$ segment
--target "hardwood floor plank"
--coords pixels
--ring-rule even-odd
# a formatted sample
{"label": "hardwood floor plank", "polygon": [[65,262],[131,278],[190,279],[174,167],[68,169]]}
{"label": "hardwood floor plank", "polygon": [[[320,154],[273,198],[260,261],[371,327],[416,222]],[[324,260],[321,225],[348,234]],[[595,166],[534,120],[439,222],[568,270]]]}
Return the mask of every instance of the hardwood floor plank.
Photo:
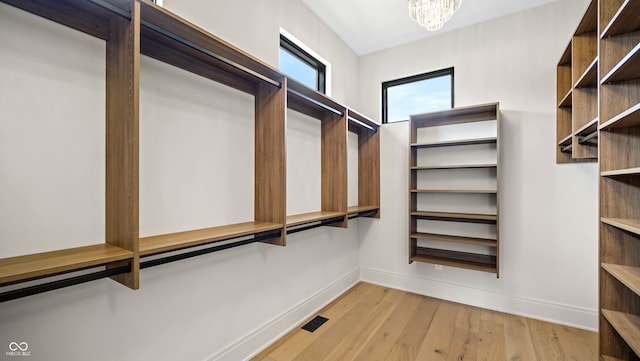
{"label": "hardwood floor plank", "polygon": [[422,341],[430,327],[433,318],[439,306],[441,301],[433,298],[423,296],[416,311],[412,315],[405,328],[387,355],[384,361],[413,361],[417,359],[417,355],[421,345]]}
{"label": "hardwood floor plank", "polygon": [[489,310],[480,310],[480,316],[478,336],[478,346],[477,361],[506,361],[506,350],[504,328],[504,319],[503,315],[495,311]]}
{"label": "hardwood floor plank", "polygon": [[505,340],[507,355],[507,360],[530,361],[547,361],[537,357],[526,318],[512,315],[505,315]]}
{"label": "hardwood floor plank", "polygon": [[432,321],[428,331],[420,346],[420,349],[417,356],[417,360],[442,361],[446,361],[450,352],[450,347],[459,310],[458,306],[449,302],[441,302]]}
{"label": "hardwood floor plank", "polygon": [[313,333],[297,328],[254,357],[254,361],[493,361],[597,361],[597,333],[575,329],[569,327],[459,304],[365,283],[360,283],[315,314],[326,317],[330,320]]}
{"label": "hardwood floor plank", "polygon": [[358,361],[383,361],[402,333],[410,319],[416,311],[423,297],[415,294],[406,293],[393,311],[380,326],[374,335],[370,338],[368,342],[354,360]]}

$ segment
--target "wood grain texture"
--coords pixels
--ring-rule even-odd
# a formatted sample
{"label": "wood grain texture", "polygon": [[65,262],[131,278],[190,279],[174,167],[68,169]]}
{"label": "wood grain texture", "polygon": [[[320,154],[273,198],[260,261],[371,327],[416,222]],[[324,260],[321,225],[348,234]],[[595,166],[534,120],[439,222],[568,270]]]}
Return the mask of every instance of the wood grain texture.
{"label": "wood grain texture", "polygon": [[[640,2],[633,0],[625,0],[617,9],[616,15],[610,16],[610,20],[602,32],[602,37],[605,38],[633,32],[640,30],[640,22],[638,19],[638,15],[640,12]],[[620,0],[610,1],[614,4]]]}
{"label": "wood grain texture", "polygon": [[131,4],[131,20],[118,17],[113,18],[110,24],[109,36],[106,43],[106,207],[105,211],[106,219],[105,227],[107,243],[133,252],[133,260],[130,273],[111,277],[115,280],[133,289],[139,289],[139,257],[138,253],[139,221],[139,84],[140,62],[140,3],[134,0]]}
{"label": "wood grain texture", "polygon": [[282,246],[286,246],[286,235],[284,231],[284,225],[286,221],[286,134],[287,78],[284,78],[282,88],[277,88],[267,84],[259,84],[255,98],[255,153],[254,160],[255,174],[254,197],[254,221],[261,222],[278,223],[283,225],[283,231],[281,237],[266,242]]}
{"label": "wood grain texture", "polygon": [[[362,206],[371,206],[380,208],[380,130],[373,132],[364,130],[359,132],[358,141],[358,204]],[[369,216],[373,218],[380,218],[380,210],[376,214]]]}
{"label": "wood grain texture", "polygon": [[302,214],[293,215],[286,216],[286,226],[289,227],[297,226],[305,224],[310,223],[337,218],[345,218],[346,212],[320,211],[315,212],[311,212]]}
{"label": "wood grain texture", "polygon": [[347,124],[346,109],[345,108],[343,114],[339,115],[332,113],[326,113],[321,123],[321,211],[340,212],[345,214],[343,222],[334,224],[331,226],[347,228],[347,217],[346,217],[348,198],[347,189],[348,189],[347,166]]}
{"label": "wood grain texture", "polygon": [[66,272],[69,272],[91,267],[103,265],[113,262],[125,260],[129,260],[133,258],[133,252],[108,244],[99,244],[97,245],[87,246],[41,253],[22,256],[0,259],[0,285],[6,285],[38,278],[46,277]]}
{"label": "wood grain texture", "polygon": [[[252,361],[287,361],[296,360],[319,361],[331,360],[352,361],[420,361],[424,360],[467,361],[511,361],[515,360],[564,361],[596,361],[597,335],[594,333],[549,323],[459,304],[364,283],[360,283],[317,313],[330,320],[312,333],[297,328],[255,356]],[[566,357],[546,358],[553,355]]]}

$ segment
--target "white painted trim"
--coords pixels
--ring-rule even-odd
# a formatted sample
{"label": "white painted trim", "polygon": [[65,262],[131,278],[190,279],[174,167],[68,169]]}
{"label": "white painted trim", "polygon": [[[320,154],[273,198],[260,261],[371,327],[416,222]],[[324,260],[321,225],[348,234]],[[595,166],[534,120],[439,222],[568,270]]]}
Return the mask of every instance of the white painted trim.
{"label": "white painted trim", "polygon": [[509,296],[484,289],[465,286],[424,278],[420,278],[369,268],[361,267],[360,271],[361,281],[398,289],[414,293],[464,304],[550,322],[595,332],[598,330],[598,314],[597,310],[532,298]]}
{"label": "white painted trim", "polygon": [[360,273],[358,268],[348,274],[319,291],[307,299],[294,306],[290,309],[275,317],[270,321],[258,327],[253,331],[230,345],[209,358],[208,361],[228,361],[247,360],[256,355],[271,344],[285,335],[305,320],[341,295],[360,281]]}
{"label": "white painted trim", "polygon": [[312,49],[298,39],[290,33],[281,27],[280,28],[280,34],[287,38],[298,46],[303,50],[321,62],[325,65],[326,76],[325,81],[325,94],[330,97],[331,96],[332,82],[332,74],[331,63],[329,62]]}

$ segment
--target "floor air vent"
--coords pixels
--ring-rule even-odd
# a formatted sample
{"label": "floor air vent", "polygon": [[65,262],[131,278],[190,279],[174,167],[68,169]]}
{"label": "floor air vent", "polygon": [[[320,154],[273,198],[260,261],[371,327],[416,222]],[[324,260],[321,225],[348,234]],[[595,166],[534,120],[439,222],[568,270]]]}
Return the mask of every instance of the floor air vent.
{"label": "floor air vent", "polygon": [[301,328],[305,330],[312,333],[315,331],[327,321],[328,321],[328,319],[320,316],[316,316],[316,317],[303,326]]}

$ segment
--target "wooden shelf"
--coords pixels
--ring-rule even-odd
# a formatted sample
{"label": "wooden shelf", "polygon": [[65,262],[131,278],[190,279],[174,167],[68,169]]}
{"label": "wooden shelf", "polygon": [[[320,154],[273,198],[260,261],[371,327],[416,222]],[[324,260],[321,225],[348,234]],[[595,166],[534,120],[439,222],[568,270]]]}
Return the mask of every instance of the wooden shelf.
{"label": "wooden shelf", "polygon": [[611,37],[640,30],[640,22],[638,16],[640,13],[640,2],[633,0],[625,0],[617,12],[603,31],[601,37],[604,38]]}
{"label": "wooden shelf", "polygon": [[636,267],[613,264],[609,264],[603,263],[601,267],[635,293],[640,296],[640,267]]}
{"label": "wooden shelf", "polygon": [[561,100],[558,104],[559,109],[560,108],[564,108],[571,107],[572,105],[572,89],[570,89],[567,93]]}
{"label": "wooden shelf", "polygon": [[575,88],[587,88],[594,87],[598,85],[598,76],[597,72],[598,68],[598,58],[595,58],[575,84]]}
{"label": "wooden shelf", "polygon": [[93,245],[15,257],[0,259],[0,285],[5,285],[13,283],[26,281],[84,269],[87,268],[105,265],[109,263],[133,258],[133,252],[108,244]]}
{"label": "wooden shelf", "polygon": [[601,218],[601,222],[602,222],[611,226],[622,229],[626,231],[640,235],[640,221],[636,220],[629,219],[615,218]]}
{"label": "wooden shelf", "polygon": [[598,130],[598,123],[599,119],[600,118],[596,117],[582,127],[577,130],[575,134],[578,136],[586,136]]}
{"label": "wooden shelf", "polygon": [[640,175],[640,166],[635,168],[620,169],[616,170],[604,171],[601,172],[601,176],[606,177],[624,176],[629,175]]}
{"label": "wooden shelf", "polygon": [[291,78],[287,78],[287,106],[288,108],[318,119],[323,120],[326,114],[334,114],[342,117],[347,112],[346,108],[337,102],[323,94],[322,94]]}
{"label": "wooden shelf", "polygon": [[441,234],[427,233],[417,232],[410,235],[411,238],[450,242],[457,243],[471,244],[491,247],[495,248],[497,247],[497,243],[495,239],[480,238],[459,236]]}
{"label": "wooden shelf", "polygon": [[348,122],[349,130],[355,133],[359,133],[364,130],[366,132],[376,132],[380,125],[369,118],[361,114],[354,110],[349,108],[347,111],[347,118]]}
{"label": "wooden shelf", "polygon": [[489,144],[496,143],[497,139],[496,137],[485,137],[487,138],[464,139],[443,141],[424,143],[417,143],[411,144],[411,147],[418,148],[446,147],[449,146],[471,145],[476,144]]}
{"label": "wooden shelf", "polygon": [[421,211],[412,211],[409,215],[425,219],[454,221],[467,222],[490,223],[495,223],[497,219],[497,215],[483,214],[463,213],[443,212]]}
{"label": "wooden shelf", "polygon": [[297,226],[310,223],[323,221],[335,218],[344,217],[345,213],[337,212],[321,211],[313,212],[288,216],[287,217],[286,226],[289,227]]}
{"label": "wooden shelf", "polygon": [[409,192],[416,193],[455,193],[484,194],[496,194],[498,190],[489,190],[469,189],[413,189]]}
{"label": "wooden shelf", "polygon": [[607,84],[631,80],[640,79],[640,42],[617,64],[601,79],[601,84]]}
{"label": "wooden shelf", "polygon": [[573,135],[571,134],[564,138],[559,142],[559,146],[563,146],[570,145],[572,140]]}
{"label": "wooden shelf", "polygon": [[496,256],[446,250],[436,249],[431,248],[417,247],[415,254],[411,257],[411,261],[423,262],[469,269],[493,273],[497,272]]}
{"label": "wooden shelf", "polygon": [[485,164],[469,164],[447,165],[443,165],[421,166],[412,166],[410,170],[418,170],[416,171],[425,170],[435,170],[458,169],[464,169],[487,168],[496,168],[498,164],[494,163],[487,163]]}
{"label": "wooden shelf", "polygon": [[640,357],[640,317],[638,316],[610,310],[602,309],[602,314],[635,353]]}
{"label": "wooden shelf", "polygon": [[584,15],[576,29],[575,34],[576,36],[588,33],[596,32],[597,30],[598,9],[597,5],[597,1],[592,1],[586,10]]}
{"label": "wooden shelf", "polygon": [[350,215],[354,214],[367,212],[379,210],[379,206],[349,206],[348,209],[347,213]]}
{"label": "wooden shelf", "polygon": [[601,361],[625,361],[625,360],[609,356],[603,355],[600,358]]}
{"label": "wooden shelf", "polygon": [[242,223],[208,228],[174,233],[140,238],[139,251],[141,256],[145,256],[178,250],[190,247],[212,243],[240,237],[254,235],[260,233],[282,229],[284,225],[264,222],[246,222]]}
{"label": "wooden shelf", "polygon": [[626,128],[640,126],[640,102],[622,112],[604,123],[600,125],[600,130],[606,130],[613,129]]}

